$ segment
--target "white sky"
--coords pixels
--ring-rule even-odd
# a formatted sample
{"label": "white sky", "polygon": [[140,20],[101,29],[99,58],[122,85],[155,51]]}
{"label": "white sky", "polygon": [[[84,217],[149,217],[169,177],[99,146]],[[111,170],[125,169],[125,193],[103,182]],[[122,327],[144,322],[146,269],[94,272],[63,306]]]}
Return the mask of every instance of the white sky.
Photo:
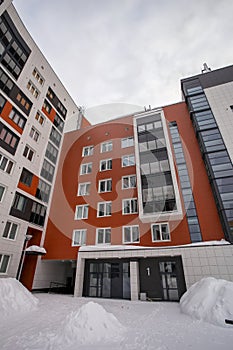
{"label": "white sky", "polygon": [[[233,9],[233,0],[92,0],[70,0],[66,1],[58,0],[54,1],[42,0],[14,0],[13,3],[35,41],[77,104],[92,110],[94,106],[106,104],[121,105],[126,104],[157,107],[176,102],[181,99],[180,86],[180,79],[189,76],[200,73],[205,61],[213,70],[233,63],[233,47],[232,43],[233,23],[232,17]],[[94,115],[90,117],[92,122],[102,121],[100,114],[96,120]]]}

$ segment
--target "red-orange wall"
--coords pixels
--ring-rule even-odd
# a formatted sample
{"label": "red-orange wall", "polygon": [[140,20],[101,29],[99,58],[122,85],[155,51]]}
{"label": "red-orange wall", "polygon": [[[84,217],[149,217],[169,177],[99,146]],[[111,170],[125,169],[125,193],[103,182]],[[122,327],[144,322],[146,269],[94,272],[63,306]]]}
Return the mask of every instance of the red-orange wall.
{"label": "red-orange wall", "polygon": [[28,186],[23,183],[19,181],[18,185],[18,189],[19,188],[24,191],[34,196],[36,195],[36,191],[38,187],[39,179],[40,178],[35,175],[33,175],[32,181],[30,186]]}
{"label": "red-orange wall", "polygon": [[16,124],[9,118],[9,115],[13,107],[11,103],[8,100],[5,104],[3,109],[1,113],[1,117],[10,125],[18,132],[22,135],[23,129],[21,128]]}
{"label": "red-orange wall", "polygon": [[[191,243],[186,217],[180,222],[175,221],[170,222],[171,242],[160,242],[152,243],[151,236],[151,223],[143,223],[139,220],[138,215],[122,215],[122,199],[137,197],[137,189],[121,190],[121,177],[125,175],[136,174],[136,166],[121,168],[121,155],[134,153],[134,147],[121,149],[121,138],[133,136],[133,117],[118,118],[119,119],[65,134],[50,214],[45,241],[46,254],[45,259],[73,259],[77,253],[77,248],[70,247],[73,229],[87,228],[87,245],[95,243],[96,227],[112,227],[111,244],[122,244],[122,225],[140,225],[140,245],[147,246],[167,246]],[[191,177],[194,181],[194,195],[204,240],[215,240],[224,238],[208,179],[195,135],[185,103],[184,102],[165,107],[164,111],[167,121],[176,121],[181,135],[188,150],[186,153],[188,166]],[[109,217],[97,218],[97,202],[112,200],[112,215]],[[74,220],[75,210],[76,205],[89,203],[89,213],[88,220]],[[98,194],[98,181],[105,178],[112,178],[112,192]],[[78,182],[91,182],[90,196],[81,197],[77,196]],[[99,172],[99,160],[113,158],[113,170]],[[100,143],[109,140],[113,140],[113,152],[100,153]],[[80,164],[93,162],[92,173],[87,175],[80,175]],[[86,157],[82,157],[83,146],[94,145],[94,155]],[[192,162],[188,161],[191,156]]]}

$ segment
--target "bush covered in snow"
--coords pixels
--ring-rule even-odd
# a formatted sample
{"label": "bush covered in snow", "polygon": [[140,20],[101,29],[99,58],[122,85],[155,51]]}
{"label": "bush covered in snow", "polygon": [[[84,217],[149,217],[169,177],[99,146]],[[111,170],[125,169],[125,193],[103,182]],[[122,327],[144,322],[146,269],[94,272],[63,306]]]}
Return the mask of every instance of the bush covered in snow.
{"label": "bush covered in snow", "polygon": [[0,314],[6,316],[12,314],[13,311],[20,312],[31,311],[37,309],[38,300],[17,280],[13,278],[0,278]]}
{"label": "bush covered in snow", "polygon": [[202,279],[190,287],[186,293],[182,297],[180,301],[180,306],[182,312],[200,320],[206,321],[213,324],[223,326],[227,326],[224,319],[233,319],[233,283],[220,279],[216,279],[212,277],[208,277]]}

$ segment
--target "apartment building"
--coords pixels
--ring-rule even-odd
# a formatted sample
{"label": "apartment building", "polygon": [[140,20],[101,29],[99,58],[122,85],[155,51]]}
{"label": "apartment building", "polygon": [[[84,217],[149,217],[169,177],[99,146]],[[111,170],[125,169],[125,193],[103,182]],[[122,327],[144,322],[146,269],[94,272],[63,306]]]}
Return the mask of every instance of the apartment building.
{"label": "apartment building", "polygon": [[80,108],[76,105],[27,31],[10,0],[0,1],[0,220],[0,277],[17,277],[31,290],[49,290],[51,283],[72,292],[75,296],[178,301],[187,288],[203,277],[210,276],[233,281],[233,171],[232,167],[233,147],[232,141],[233,123],[233,65],[213,71],[205,65],[203,73],[181,80],[183,102],[151,109],[92,126],[82,115]]}
{"label": "apartment building", "polygon": [[[51,198],[62,141],[65,121],[72,115],[76,120],[76,124],[81,126],[82,122],[78,107],[74,102],[33,40],[19,17],[11,1],[1,1],[0,12],[0,161],[0,276],[20,277],[20,259],[23,258],[22,253],[26,245],[43,246],[44,234]],[[38,249],[27,253],[26,261],[31,272],[35,271]],[[32,288],[32,280],[27,280],[27,287]],[[24,280],[23,273],[20,279]]]}

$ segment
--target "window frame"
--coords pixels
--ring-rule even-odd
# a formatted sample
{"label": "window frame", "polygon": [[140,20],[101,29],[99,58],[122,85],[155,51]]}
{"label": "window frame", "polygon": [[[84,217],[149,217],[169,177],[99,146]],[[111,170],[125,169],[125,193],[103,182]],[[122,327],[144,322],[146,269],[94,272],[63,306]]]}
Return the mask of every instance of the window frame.
{"label": "window frame", "polygon": [[[19,224],[16,223],[10,220],[7,220],[3,231],[2,238],[8,240],[12,241],[16,241],[16,239],[18,232],[19,228]],[[15,234],[14,232],[14,236],[15,237],[11,238],[10,237],[12,233],[11,230],[12,232],[13,225],[17,226],[16,227]],[[6,238],[5,236],[3,236],[5,232],[7,224],[10,224],[10,226],[8,230]]]}
{"label": "window frame", "polygon": [[42,126],[45,124],[45,118],[39,110],[36,112],[35,119],[35,121],[36,119],[38,123]]}
{"label": "window frame", "polygon": [[[169,223],[164,222],[162,223],[155,223],[151,224],[151,234],[152,242],[156,243],[157,242],[169,242],[171,241],[171,237]],[[155,226],[159,226],[159,230],[160,240],[154,239],[153,227]],[[162,227],[164,225],[166,225],[168,229],[168,231],[169,239],[163,239],[162,236],[163,238]]]}
{"label": "window frame", "polygon": [[2,203],[4,199],[5,194],[7,189],[7,187],[1,183],[0,184],[0,188],[4,189],[3,190],[1,194],[0,192],[0,203]]}
{"label": "window frame", "polygon": [[[10,175],[12,174],[15,163],[10,159],[2,153],[0,151],[0,170]],[[4,158],[6,160],[5,164],[4,164],[3,164]],[[10,169],[8,172],[9,166],[9,164],[12,164],[10,165]],[[3,165],[3,169],[2,167],[2,163]]]}
{"label": "window frame", "polygon": [[[81,164],[80,169],[80,175],[85,175],[93,173],[92,172],[92,162],[88,163]],[[87,170],[89,165],[91,169],[90,172],[83,172],[83,168],[85,165]]]}
{"label": "window frame", "polygon": [[[28,160],[32,162],[34,159],[35,155],[35,151],[27,144],[26,144],[23,151],[23,156]],[[32,152],[32,156],[29,157],[30,152]],[[27,152],[26,150],[27,147]]]}
{"label": "window frame", "polygon": [[38,142],[40,138],[40,132],[32,125],[30,130],[29,135],[31,138],[32,139],[36,142]]}
{"label": "window frame", "polygon": [[[73,230],[72,239],[72,244],[71,242],[72,247],[74,247],[86,245],[87,229],[75,229]],[[75,236],[78,232],[80,236],[80,238],[78,242],[78,244],[76,244]],[[84,239],[83,241],[83,237],[84,235]]]}
{"label": "window frame", "polygon": [[[108,158],[110,159],[106,159],[100,160],[100,162],[99,171],[101,172],[105,171],[112,170],[112,158]],[[103,165],[105,161],[106,167],[106,169],[102,169],[102,163]],[[111,166],[109,169],[108,165],[108,162],[111,162]]]}
{"label": "window frame", "polygon": [[[136,163],[135,162],[135,154],[132,154],[128,155],[123,155],[121,158],[121,165],[124,169],[124,167],[135,166]],[[130,156],[131,157],[133,157],[134,159],[134,164],[129,164]],[[125,158],[128,157],[127,162],[128,164],[124,165],[124,158]]]}
{"label": "window frame", "polygon": [[[11,259],[11,255],[9,254],[0,253],[0,274],[2,275],[7,274],[8,269],[10,264]],[[7,263],[6,269],[5,271],[1,271],[2,266],[4,257],[9,257]]]}
{"label": "window frame", "polygon": [[[133,215],[138,213],[138,200],[135,196],[135,198],[122,199],[122,215]],[[130,203],[129,205],[130,211],[129,213],[125,213],[124,211],[125,205],[123,204],[127,201],[129,201]],[[132,202],[135,201],[136,201],[137,206],[136,204],[137,210],[135,211],[131,211],[132,208],[131,203]]]}
{"label": "window frame", "polygon": [[[90,188],[91,182],[82,182],[84,183],[79,183],[78,185],[78,189],[77,196],[83,196],[90,195]],[[80,193],[81,191],[81,186],[85,186],[84,189],[85,187],[85,192],[84,194]],[[88,192],[87,190],[88,187]]]}
{"label": "window frame", "polygon": [[[98,185],[98,193],[105,193],[112,192],[112,178],[107,178],[109,179],[100,179]],[[104,183],[104,189],[105,190],[101,191],[101,184]],[[110,189],[108,189],[108,185],[110,182]]]}
{"label": "window frame", "polygon": [[[91,156],[94,154],[94,145],[89,145],[91,146],[84,146],[82,150],[82,157],[86,157]],[[87,154],[85,154],[85,152],[87,149]]]}
{"label": "window frame", "polygon": [[[122,176],[122,190],[137,188],[137,179],[136,174],[132,174],[128,175]],[[124,187],[124,179],[128,178],[129,185],[130,183],[130,178],[131,178],[134,177],[135,179],[135,186],[132,186]]]}
{"label": "window frame", "polygon": [[[78,220],[84,220],[88,219],[89,209],[89,205],[87,204],[83,204],[81,205],[76,205],[75,212],[75,218],[73,219]],[[81,217],[79,217],[77,216],[79,208],[81,208],[82,212],[81,213]],[[85,213],[85,207],[87,210],[86,215],[84,215]]]}
{"label": "window frame", "polygon": [[[101,143],[100,152],[101,153],[111,152],[113,149],[113,141],[109,140],[111,141],[106,141]],[[106,147],[106,149],[103,148]]]}
{"label": "window frame", "polygon": [[[126,148],[135,146],[134,145],[134,137],[132,136],[124,138],[121,139],[121,148]],[[126,143],[125,145],[123,144]],[[132,143],[131,141],[132,139]]]}
{"label": "window frame", "polygon": [[[122,227],[122,243],[125,244],[139,244],[140,242],[140,229],[139,225],[127,225]],[[133,228],[134,228],[137,227],[138,231],[138,241],[134,241],[133,238]],[[131,237],[130,241],[125,241],[125,229],[128,228],[130,229],[130,239]]]}
{"label": "window frame", "polygon": [[[112,201],[106,201],[102,202],[98,202],[97,205],[97,217],[99,218],[108,217],[112,216]],[[100,205],[104,205],[104,215],[99,215],[100,209]],[[107,207],[108,204],[111,204],[111,212],[110,214],[106,214],[107,210],[106,211]]]}
{"label": "window frame", "polygon": [[[97,228],[96,229],[96,239],[95,244],[98,245],[111,245],[111,227],[99,227]],[[99,238],[99,230],[103,230],[103,242],[100,243],[98,242]],[[106,242],[106,231],[109,230],[110,230],[110,242]]]}

